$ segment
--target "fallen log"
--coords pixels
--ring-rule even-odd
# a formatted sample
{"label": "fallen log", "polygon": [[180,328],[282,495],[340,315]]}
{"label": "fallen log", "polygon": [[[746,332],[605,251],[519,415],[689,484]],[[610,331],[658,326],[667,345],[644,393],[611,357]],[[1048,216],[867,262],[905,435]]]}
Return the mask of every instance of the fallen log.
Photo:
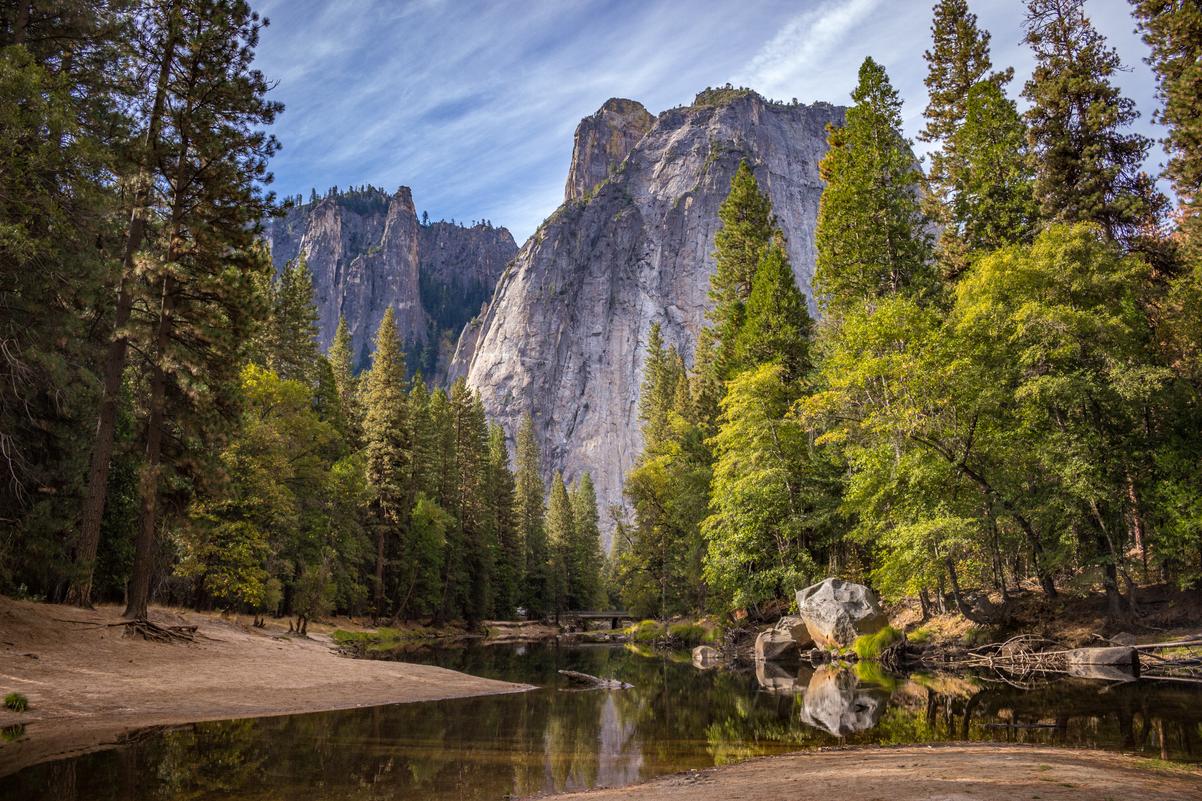
{"label": "fallen log", "polygon": [[568,670],[559,670],[558,673],[566,678],[573,683],[585,685],[590,689],[629,689],[634,686],[616,679],[604,679],[581,672]]}

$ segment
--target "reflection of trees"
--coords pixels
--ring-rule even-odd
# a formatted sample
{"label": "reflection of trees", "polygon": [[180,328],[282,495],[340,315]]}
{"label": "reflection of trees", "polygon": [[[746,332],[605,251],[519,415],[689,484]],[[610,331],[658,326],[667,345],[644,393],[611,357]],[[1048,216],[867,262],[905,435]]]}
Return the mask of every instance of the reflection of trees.
{"label": "reflection of trees", "polygon": [[[835,744],[912,743],[965,739],[1123,748],[1169,758],[1202,756],[1202,692],[1162,685],[1139,684],[1112,686],[1070,681],[1025,692],[1003,684],[943,676],[889,677],[862,670],[854,675],[824,674],[818,683],[809,667],[794,672],[799,692],[779,695],[759,690],[754,672],[699,671],[660,655],[645,656],[612,647],[566,648],[538,645],[519,655],[512,647],[473,647],[407,656],[480,675],[510,678],[550,688],[526,693],[256,720],[202,724],[143,738],[117,749],[36,767],[3,780],[12,797],[27,799],[155,799],[167,801],[216,798],[362,801],[414,799],[472,801],[598,784],[622,784],[656,775],[802,748]],[[818,701],[817,687],[826,687],[838,701],[889,697],[873,728],[833,727],[843,738],[802,722],[807,702]],[[562,692],[556,690],[559,668],[618,678],[635,685],[630,691]]]}

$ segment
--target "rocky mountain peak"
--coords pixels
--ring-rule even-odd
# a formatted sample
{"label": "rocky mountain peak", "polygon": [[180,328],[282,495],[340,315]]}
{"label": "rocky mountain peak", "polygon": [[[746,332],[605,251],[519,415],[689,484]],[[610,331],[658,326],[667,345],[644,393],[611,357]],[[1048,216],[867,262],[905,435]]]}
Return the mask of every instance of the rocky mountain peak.
{"label": "rocky mountain peak", "polygon": [[393,193],[369,185],[344,191],[332,189],[323,197],[312,196],[309,202],[296,202],[283,217],[268,221],[267,234],[276,270],[303,254],[313,277],[321,346],[328,349],[340,316],[346,318],[357,368],[369,365],[375,333],[387,307],[393,308],[411,367],[436,378],[446,369],[457,333],[491,295],[498,277],[518,248],[509,231],[481,221],[469,227],[453,222],[419,222],[410,188],[402,186]]}
{"label": "rocky mountain peak", "polygon": [[675,345],[690,363],[699,332],[705,324],[719,209],[741,160],[745,160],[772,201],[799,287],[809,297],[815,261],[814,231],[822,185],[816,166],[827,150],[826,126],[843,122],[843,109],[831,105],[770,102],[752,91],[724,87],[701,93],[693,105],[669,109],[652,119],[638,103],[604,108],[579,124],[565,202],[522,247],[501,278],[484,315],[465,329],[452,364],[452,375],[463,375],[480,394],[487,413],[513,436],[526,412],[531,415],[549,473],[559,469],[570,482],[590,471],[603,509],[623,503],[623,480],[642,450],[638,409],[648,332],[658,322],[667,345]]}
{"label": "rocky mountain peak", "polygon": [[638,142],[652,128],[655,118],[639,101],[611,97],[596,113],[580,121],[575,133],[572,159],[565,188],[565,202],[582,199],[588,196],[615,171]]}

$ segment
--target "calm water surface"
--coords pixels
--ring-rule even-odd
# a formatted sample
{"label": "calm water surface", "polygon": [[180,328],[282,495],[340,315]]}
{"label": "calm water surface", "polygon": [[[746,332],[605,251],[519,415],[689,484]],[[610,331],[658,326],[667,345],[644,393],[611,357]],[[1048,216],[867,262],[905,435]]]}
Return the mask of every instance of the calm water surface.
{"label": "calm water surface", "polygon": [[[271,718],[196,724],[137,737],[117,748],[37,766],[0,779],[0,799],[72,801],[98,799],[348,799],[499,800],[511,795],[629,783],[672,772],[721,764],[749,757],[836,744],[937,742],[963,739],[1105,748],[1182,761],[1202,761],[1202,687],[1143,682],[1123,685],[1063,681],[1026,691],[982,678],[888,675],[769,665],[743,672],[697,671],[684,655],[667,656],[612,646],[538,645],[473,646],[398,655],[400,659],[436,664],[478,675],[540,685],[541,689],[526,693]],[[625,691],[574,691],[561,686],[558,668],[623,679],[635,687]]]}

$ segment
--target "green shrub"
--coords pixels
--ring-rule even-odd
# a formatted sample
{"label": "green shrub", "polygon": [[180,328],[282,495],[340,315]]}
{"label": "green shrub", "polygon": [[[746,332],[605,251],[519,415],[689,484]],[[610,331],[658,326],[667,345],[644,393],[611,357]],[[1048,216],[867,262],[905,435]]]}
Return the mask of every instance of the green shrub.
{"label": "green shrub", "polygon": [[629,637],[632,642],[647,644],[653,643],[665,634],[665,627],[657,621],[653,620],[644,620],[628,627],[625,632]]}
{"label": "green shrub", "polygon": [[683,621],[678,623],[672,624],[668,627],[668,633],[670,637],[681,642],[683,645],[691,647],[699,644],[704,641],[708,633],[706,628],[698,623],[687,621]]}
{"label": "green shrub", "polygon": [[27,710],[29,705],[27,697],[20,693],[16,692],[10,692],[4,698],[4,707],[15,712],[23,712]]}
{"label": "green shrub", "polygon": [[855,640],[852,649],[860,660],[876,660],[883,651],[901,639],[902,635],[899,631],[891,626],[886,626],[876,633],[862,635]]}

